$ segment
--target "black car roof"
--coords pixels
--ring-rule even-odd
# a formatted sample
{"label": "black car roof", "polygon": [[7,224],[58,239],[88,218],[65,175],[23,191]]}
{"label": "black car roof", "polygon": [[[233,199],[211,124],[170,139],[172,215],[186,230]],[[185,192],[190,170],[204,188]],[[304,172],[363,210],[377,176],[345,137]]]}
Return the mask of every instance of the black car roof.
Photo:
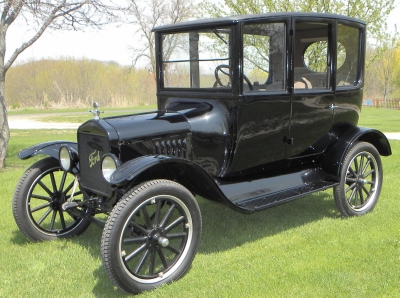
{"label": "black car roof", "polygon": [[347,21],[365,25],[367,24],[364,21],[354,18],[342,15],[336,14],[321,13],[305,12],[277,12],[273,13],[255,14],[245,15],[241,15],[226,17],[217,18],[201,19],[197,20],[178,23],[154,27],[152,31],[155,32],[163,32],[181,30],[186,28],[199,27],[225,26],[240,22],[277,18],[299,17],[303,18],[330,19],[334,19]]}

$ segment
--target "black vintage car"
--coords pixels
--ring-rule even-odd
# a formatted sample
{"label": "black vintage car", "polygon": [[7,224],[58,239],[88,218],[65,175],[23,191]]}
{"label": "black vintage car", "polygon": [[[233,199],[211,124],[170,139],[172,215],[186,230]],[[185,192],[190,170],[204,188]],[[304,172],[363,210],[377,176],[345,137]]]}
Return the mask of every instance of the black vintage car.
{"label": "black vintage car", "polygon": [[[335,204],[343,217],[365,214],[374,208],[381,192],[383,172],[380,156],[391,156],[391,148],[385,136],[375,129],[356,127],[362,105],[366,26],[363,21],[343,16],[318,13],[273,13],[193,21],[154,28],[156,44],[158,111],[117,117],[101,118],[95,105],[94,118],[81,125],[77,132],[77,143],[58,141],[35,145],[20,152],[19,157],[24,160],[41,153],[48,156],[31,166],[18,182],[13,201],[13,212],[18,227],[32,242],[80,235],[92,222],[104,227],[101,243],[101,255],[105,270],[112,281],[124,291],[132,293],[141,292],[178,279],[186,272],[193,260],[200,240],[202,221],[195,195],[224,204],[240,212],[250,213],[333,187]],[[97,214],[109,215],[104,223]]]}

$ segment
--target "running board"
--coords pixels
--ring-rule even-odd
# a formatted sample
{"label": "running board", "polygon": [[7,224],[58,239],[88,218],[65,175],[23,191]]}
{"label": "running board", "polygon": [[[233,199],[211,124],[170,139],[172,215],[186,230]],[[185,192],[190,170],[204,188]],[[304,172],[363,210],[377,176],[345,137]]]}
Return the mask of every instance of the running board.
{"label": "running board", "polygon": [[220,188],[229,201],[241,209],[247,211],[255,211],[270,207],[305,196],[309,194],[331,188],[339,184],[336,182],[329,182],[321,180],[318,169],[307,169],[299,172],[255,180],[232,183],[220,183]]}

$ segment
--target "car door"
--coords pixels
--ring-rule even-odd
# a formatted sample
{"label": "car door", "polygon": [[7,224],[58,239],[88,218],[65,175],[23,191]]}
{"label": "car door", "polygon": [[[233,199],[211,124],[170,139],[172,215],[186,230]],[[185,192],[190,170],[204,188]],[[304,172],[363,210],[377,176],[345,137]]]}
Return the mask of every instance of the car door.
{"label": "car door", "polygon": [[332,61],[331,57],[332,41],[332,32],[334,24],[324,20],[315,20],[311,21],[298,19],[293,22],[292,41],[292,83],[293,81],[291,100],[290,130],[286,150],[287,158],[296,158],[320,153],[324,151],[329,144],[330,138],[330,132],[332,125],[335,106],[335,96],[331,86],[332,76]]}
{"label": "car door", "polygon": [[243,59],[240,64],[242,71],[242,79],[241,94],[238,101],[237,111],[237,133],[235,150],[229,173],[241,171],[251,172],[254,168],[285,159],[285,137],[289,132],[290,106],[290,94],[287,88],[287,57],[286,53],[288,41],[289,19],[283,19],[272,22],[254,22],[242,24],[242,43]]}

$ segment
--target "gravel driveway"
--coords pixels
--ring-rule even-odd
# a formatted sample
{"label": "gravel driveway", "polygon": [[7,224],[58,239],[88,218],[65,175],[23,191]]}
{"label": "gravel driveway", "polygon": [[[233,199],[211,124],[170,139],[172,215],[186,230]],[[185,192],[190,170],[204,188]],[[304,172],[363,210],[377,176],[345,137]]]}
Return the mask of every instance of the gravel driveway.
{"label": "gravel driveway", "polygon": [[78,128],[80,124],[78,123],[73,123],[53,122],[42,122],[38,120],[35,120],[38,118],[33,118],[28,115],[25,116],[21,115],[9,115],[8,117],[8,121],[10,129],[76,129]]}

